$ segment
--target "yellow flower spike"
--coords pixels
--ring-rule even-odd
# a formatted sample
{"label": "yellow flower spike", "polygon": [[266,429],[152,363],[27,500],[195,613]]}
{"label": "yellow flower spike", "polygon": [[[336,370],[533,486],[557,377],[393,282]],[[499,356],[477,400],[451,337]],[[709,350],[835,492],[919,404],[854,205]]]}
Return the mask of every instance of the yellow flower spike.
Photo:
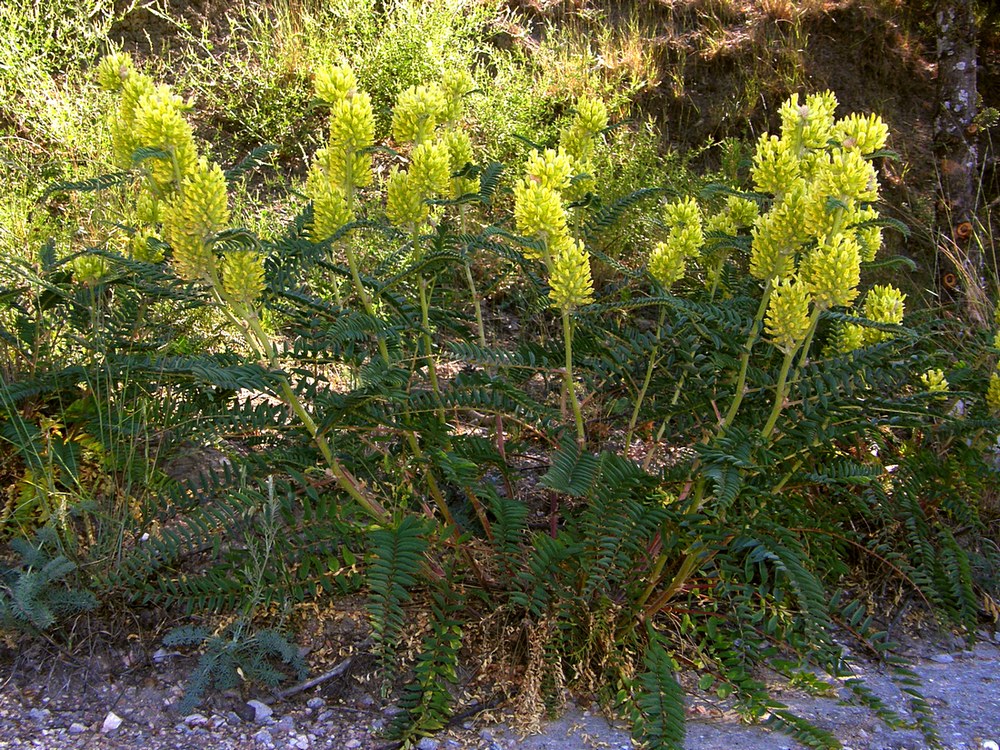
{"label": "yellow flower spike", "polygon": [[694,198],[689,197],[666,204],[663,208],[664,223],[672,230],[679,229],[692,229],[696,235],[701,233],[702,225],[702,214],[697,202]]}
{"label": "yellow flower spike", "polygon": [[[868,263],[874,261],[883,243],[883,237],[882,228],[874,225],[868,226],[859,226],[855,228],[855,235],[860,248],[862,261]],[[859,224],[872,221],[879,218],[879,214],[875,209],[868,207],[862,207],[855,212],[855,223]]]}
{"label": "yellow flower spike", "polygon": [[928,392],[935,393],[943,393],[948,391],[950,385],[942,370],[938,369],[929,369],[920,376],[920,380]]}
{"label": "yellow flower spike", "polygon": [[885,148],[889,133],[888,127],[878,115],[874,114],[865,115],[853,113],[835,123],[833,138],[840,143],[846,149],[856,150],[862,154],[867,155]]}
{"label": "yellow flower spike", "polygon": [[711,233],[720,233],[728,235],[737,235],[739,228],[731,213],[727,211],[722,212],[709,216],[705,222],[704,230],[706,234]]}
{"label": "yellow flower spike", "polygon": [[986,402],[989,409],[995,413],[1000,413],[1000,373],[993,373],[990,379],[986,395]]}
{"label": "yellow flower spike", "polygon": [[526,177],[514,186],[515,202],[514,214],[517,230],[527,237],[540,237],[546,241],[567,234],[567,221],[566,212],[558,192]]}
{"label": "yellow flower spike", "polygon": [[183,115],[185,104],[180,97],[172,93],[169,87],[161,85],[140,97],[135,108],[134,132],[137,145],[162,150],[172,154],[173,158],[151,158],[147,162],[151,167],[153,178],[162,189],[174,184],[176,177],[184,178],[194,169],[197,158],[197,150],[194,142],[192,128]]}
{"label": "yellow flower spike", "polygon": [[[865,318],[878,323],[895,324],[902,323],[905,310],[904,306],[906,295],[891,285],[876,285],[868,293],[861,311]],[[864,334],[866,344],[872,344],[892,338],[892,333],[866,327]]]}
{"label": "yellow flower spike", "polygon": [[[465,131],[452,129],[444,132],[441,139],[446,145],[449,153],[450,170],[452,175],[461,171],[474,162],[474,157],[471,139]],[[479,183],[477,179],[470,177],[452,177],[450,197],[457,198],[468,193],[479,192]]]}
{"label": "yellow flower spike", "polygon": [[759,213],[759,209],[758,205],[755,201],[737,196],[731,195],[727,197],[726,212],[729,216],[737,228],[743,228],[752,226],[756,220]]}
{"label": "yellow flower spike", "polygon": [[751,230],[752,239],[750,269],[752,275],[762,281],[786,278],[795,271],[795,256],[806,239],[803,225],[803,214],[804,198],[800,188],[796,188],[769,212],[759,215]]}
{"label": "yellow flower spike", "polygon": [[557,149],[547,149],[541,152],[535,151],[529,157],[525,169],[526,175],[544,187],[561,192],[569,188],[571,178],[574,172],[574,162],[563,148]]}
{"label": "yellow flower spike", "polygon": [[314,213],[311,234],[313,242],[320,242],[330,237],[354,219],[353,211],[345,195],[338,187],[328,186],[325,191],[313,194],[313,207]]}
{"label": "yellow flower spike", "polygon": [[411,87],[400,94],[394,110],[391,127],[393,137],[397,143],[413,142],[419,144],[430,138],[437,126],[442,122],[442,118],[447,108],[447,99],[440,85],[433,83],[431,84]]}
{"label": "yellow flower spike", "polygon": [[409,180],[411,189],[415,190],[425,199],[437,198],[449,195],[451,188],[451,170],[450,155],[447,144],[439,140],[422,143],[414,148],[411,154],[411,163],[409,169]]}
{"label": "yellow flower spike", "polygon": [[105,259],[95,255],[82,255],[75,258],[71,263],[73,271],[73,279],[79,282],[91,286],[95,285],[106,274],[108,269]]}
{"label": "yellow flower spike", "polygon": [[607,108],[603,101],[588,96],[584,96],[579,98],[576,104],[576,113],[573,124],[592,138],[596,137],[608,126],[609,118]]}
{"label": "yellow flower spike", "polygon": [[222,281],[223,289],[232,301],[244,306],[252,306],[263,293],[265,287],[264,278],[264,257],[257,251],[234,251],[227,253],[224,257],[222,265]]}
{"label": "yellow flower spike", "polygon": [[160,223],[160,213],[161,203],[156,197],[147,191],[143,190],[138,195],[136,199],[136,213],[138,224],[155,225]]}
{"label": "yellow flower spike", "polygon": [[785,354],[790,354],[797,350],[807,336],[811,326],[810,313],[810,294],[805,284],[794,280],[776,282],[770,298],[765,318],[765,329],[773,344]]}
{"label": "yellow flower spike", "polygon": [[352,96],[343,99],[331,106],[330,129],[327,168],[331,181],[346,190],[369,185],[372,180],[371,155],[367,150],[374,144],[374,119],[371,98],[366,92],[356,92]]}
{"label": "yellow flower spike", "polygon": [[357,87],[357,80],[350,66],[346,64],[334,66],[323,66],[316,73],[314,81],[314,88],[317,98],[331,105],[335,105],[352,96]]}
{"label": "yellow flower spike", "polygon": [[589,254],[580,241],[571,240],[562,244],[554,254],[553,267],[549,282],[550,288],[549,300],[552,306],[558,309],[567,310],[593,302],[594,293]]}
{"label": "yellow flower spike", "polygon": [[800,278],[812,295],[816,305],[823,309],[850,305],[858,295],[857,285],[860,281],[860,250],[854,239],[843,235],[838,235],[830,241],[822,242],[805,256],[800,265]]}
{"label": "yellow flower spike", "polygon": [[425,204],[422,194],[412,186],[409,173],[394,167],[389,176],[387,183],[387,197],[386,214],[392,224],[401,228],[417,225],[425,221],[429,216],[429,207]]}
{"label": "yellow flower spike", "polygon": [[781,196],[792,188],[800,176],[798,160],[787,142],[781,140],[775,136],[763,134],[758,142],[751,169],[751,176],[756,190]]}
{"label": "yellow flower spike", "polygon": [[1000,331],[998,331],[995,336],[992,345],[994,349],[1000,350]]}
{"label": "yellow flower spike", "polygon": [[226,181],[221,168],[202,157],[194,167],[191,173],[183,182],[181,191],[162,210],[164,238],[173,247],[173,259],[178,275],[189,281],[211,281],[216,259],[209,243],[213,235],[228,226],[230,219]]}
{"label": "yellow flower spike", "polygon": [[669,237],[666,242],[658,242],[650,254],[648,264],[649,272],[658,283],[666,289],[668,289],[685,275],[686,269],[687,254],[683,245]]}
{"label": "yellow flower spike", "polygon": [[465,100],[468,94],[476,88],[474,80],[470,72],[464,69],[446,71],[442,78],[441,86],[445,94],[446,102],[442,115],[442,122],[457,122],[462,116]]}
{"label": "yellow flower spike", "polygon": [[136,72],[132,56],[124,52],[114,52],[102,58],[96,69],[96,79],[101,88],[113,92],[121,91],[126,80]]}
{"label": "yellow flower spike", "polygon": [[838,325],[830,343],[829,349],[837,353],[845,354],[860,348],[865,345],[865,329],[861,326],[851,323]]}
{"label": "yellow flower spike", "polygon": [[829,91],[806,96],[805,104],[801,103],[797,94],[787,100],[780,108],[782,139],[788,142],[793,152],[799,155],[803,154],[805,150],[825,148],[833,133],[834,115],[838,103],[834,94]]}
{"label": "yellow flower spike", "polygon": [[151,244],[151,240],[156,241],[161,239],[156,232],[148,229],[147,230],[136,232],[130,240],[129,247],[132,258],[137,261],[154,264],[159,263],[163,261],[164,255],[162,248]]}
{"label": "yellow flower spike", "polygon": [[113,155],[117,166],[127,169],[132,166],[132,154],[141,145],[135,130],[135,110],[140,99],[154,90],[152,78],[136,72],[122,82],[119,109],[110,121],[110,132]]}

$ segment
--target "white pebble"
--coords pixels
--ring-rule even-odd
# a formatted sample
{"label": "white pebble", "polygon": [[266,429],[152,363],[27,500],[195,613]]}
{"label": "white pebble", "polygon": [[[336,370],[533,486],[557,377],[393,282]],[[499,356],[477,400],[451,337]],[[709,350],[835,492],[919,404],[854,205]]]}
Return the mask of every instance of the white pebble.
{"label": "white pebble", "polygon": [[106,717],[102,725],[101,732],[105,734],[113,732],[119,728],[123,722],[123,719],[113,712],[109,712]]}

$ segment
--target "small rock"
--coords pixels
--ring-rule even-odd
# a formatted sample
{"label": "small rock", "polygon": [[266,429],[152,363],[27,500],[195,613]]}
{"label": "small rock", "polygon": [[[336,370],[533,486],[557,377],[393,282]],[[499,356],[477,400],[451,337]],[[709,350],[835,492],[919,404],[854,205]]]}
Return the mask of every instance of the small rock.
{"label": "small rock", "polygon": [[83,724],[78,722],[73,722],[68,729],[68,734],[81,734],[87,731],[88,727]]}
{"label": "small rock", "polygon": [[108,734],[117,730],[123,722],[123,719],[113,712],[109,712],[105,718],[101,728],[101,733]]}
{"label": "small rock", "polygon": [[441,743],[439,740],[429,737],[423,737],[417,744],[417,750],[440,750]]}
{"label": "small rock", "polygon": [[361,741],[355,738],[350,740],[345,743],[345,747],[349,750],[354,750],[361,746]]}
{"label": "small rock", "polygon": [[266,747],[273,747],[273,737],[267,729],[263,729],[254,734],[254,741],[259,745]]}
{"label": "small rock", "polygon": [[932,661],[943,664],[949,664],[954,662],[954,658],[951,654],[945,653],[940,653],[942,654],[937,654],[930,657]]}
{"label": "small rock", "polygon": [[311,744],[307,736],[303,735],[297,735],[294,740],[290,743],[292,747],[297,748],[297,750],[308,750]]}
{"label": "small rock", "polygon": [[281,732],[290,733],[296,732],[295,722],[293,716],[284,716],[274,725],[274,729]]}
{"label": "small rock", "polygon": [[254,713],[254,721],[258,723],[263,723],[273,716],[273,709],[266,704],[258,700],[255,699],[248,701],[246,705],[253,709]]}
{"label": "small rock", "polygon": [[331,710],[323,710],[316,718],[316,722],[323,722],[327,720],[333,716],[335,712]]}
{"label": "small rock", "polygon": [[325,706],[326,702],[323,698],[319,697],[312,697],[307,702],[307,707],[311,709],[317,709],[321,708]]}
{"label": "small rock", "polygon": [[202,714],[198,713],[194,713],[188,715],[183,718],[183,723],[189,727],[204,726],[209,722],[208,718]]}
{"label": "small rock", "polygon": [[28,713],[29,718],[37,722],[43,722],[48,720],[51,716],[51,712],[49,709],[41,708],[31,708]]}
{"label": "small rock", "polygon": [[1000,750],[1000,745],[996,742],[992,740],[986,740],[981,743],[981,750]]}

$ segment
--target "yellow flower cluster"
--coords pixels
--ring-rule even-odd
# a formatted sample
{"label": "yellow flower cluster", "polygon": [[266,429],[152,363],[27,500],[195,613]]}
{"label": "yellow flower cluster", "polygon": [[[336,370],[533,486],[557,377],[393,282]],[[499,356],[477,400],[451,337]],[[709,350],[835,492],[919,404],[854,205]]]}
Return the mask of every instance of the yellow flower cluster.
{"label": "yellow flower cluster", "polygon": [[424,85],[413,86],[401,93],[397,100],[391,123],[392,136],[397,143],[411,142],[419,144],[430,138],[437,126],[443,122],[449,106],[449,100],[440,84],[432,83]]}
{"label": "yellow flower cluster", "polygon": [[552,269],[549,282],[550,286],[550,303],[556,308],[566,310],[590,303],[595,299],[588,252],[580,241],[567,238],[568,241],[562,242],[555,249]]}
{"label": "yellow flower cluster", "polygon": [[941,369],[929,369],[920,376],[920,380],[929,393],[944,393],[948,391],[950,385]]}
{"label": "yellow flower cluster", "polygon": [[519,232],[542,243],[543,249],[537,253],[525,250],[529,257],[542,258],[549,274],[550,302],[553,307],[566,311],[594,301],[594,290],[589,255],[583,243],[571,237],[564,199],[572,199],[583,180],[572,181],[592,151],[594,138],[607,125],[607,111],[597,100],[583,99],[578,104],[577,114],[567,130],[562,133],[559,148],[533,153],[527,161],[525,176],[514,187],[515,205],[514,210],[515,222]]}
{"label": "yellow flower cluster", "polygon": [[471,138],[457,126],[462,116],[466,97],[475,90],[475,82],[467,70],[450,70],[443,75],[442,81],[409,88],[399,96],[393,115],[391,130],[394,139],[401,144],[413,142],[409,169],[406,173],[394,167],[387,181],[387,214],[391,222],[398,226],[416,226],[430,219],[431,211],[426,201],[436,199],[454,199],[478,190],[478,181],[469,177],[452,177],[472,164],[474,158]]}
{"label": "yellow flower cluster", "polygon": [[[861,310],[862,316],[875,323],[900,325],[904,317],[906,295],[891,285],[876,285],[868,292]],[[849,323],[839,327],[832,344],[833,349],[843,354],[862,347],[890,339],[893,335],[889,332]]]}
{"label": "yellow flower cluster", "polygon": [[184,116],[190,105],[165,85],[156,85],[151,78],[138,71],[128,54],[112,53],[97,65],[97,78],[102,88],[119,94],[118,110],[109,119],[115,157],[121,167],[131,167],[134,152],[140,148],[163,151],[167,155],[150,157],[142,163],[149,175],[136,199],[136,213],[139,225],[130,242],[133,257],[144,262],[160,262],[163,258],[159,233],[172,252],[172,264],[178,276],[188,281],[217,286],[217,291],[236,303],[249,306],[260,296],[264,287],[264,259],[258,252],[231,252],[222,261],[220,277],[214,242],[216,235],[229,226],[230,218],[226,179],[221,168],[199,154],[191,126]]}
{"label": "yellow flower cluster", "polygon": [[797,350],[807,336],[811,325],[810,312],[810,291],[803,282],[792,280],[786,280],[777,282],[772,293],[765,318],[765,329],[773,344],[786,355]]}
{"label": "yellow flower cluster", "polygon": [[[785,309],[768,311],[769,332],[788,327],[791,287],[798,306],[804,295],[812,311],[851,306],[858,296],[861,263],[873,260],[883,241],[877,212],[871,205],[878,197],[878,175],[867,156],[885,147],[889,130],[877,115],[851,115],[840,120],[835,119],[837,100],[831,91],[805,97],[793,96],[781,108],[781,135],[763,136],[759,140],[751,172],[756,191],[774,194],[771,209],[753,219],[750,270],[754,277],[769,284],[778,296],[770,305],[781,304]],[[874,321],[900,322],[902,314],[902,294],[877,287],[868,296]],[[842,352],[873,341],[872,336],[881,332],[848,325],[839,329],[833,347]],[[796,338],[788,333],[772,334],[772,339],[786,347]],[[710,220],[709,227],[725,230],[733,227],[726,218]],[[892,301],[893,313],[879,306]]]}
{"label": "yellow flower cluster", "polygon": [[664,209],[664,221],[669,230],[666,241],[658,243],[650,254],[648,265],[650,273],[657,282],[666,289],[685,275],[687,259],[697,257],[704,244],[702,213],[696,201],[692,197],[669,203]]}
{"label": "yellow flower cluster", "polygon": [[572,183],[565,189],[566,197],[571,200],[581,199],[594,188],[593,165],[591,159],[599,136],[608,125],[609,119],[607,109],[601,100],[585,96],[577,100],[576,113],[570,123],[560,134],[560,149],[568,156],[572,164]]}
{"label": "yellow flower cluster", "polygon": [[164,237],[173,249],[173,261],[177,274],[186,280],[213,284],[215,277],[215,255],[211,243],[213,236],[228,225],[230,218],[225,177],[220,167],[202,157],[185,180],[179,193],[164,206],[162,213]]}
{"label": "yellow flower cluster", "polygon": [[325,240],[355,218],[356,189],[371,184],[372,170],[370,149],[374,142],[374,118],[371,97],[365,92],[359,91],[354,73],[348,65],[322,67],[316,74],[314,85],[317,97],[330,106],[328,144],[317,152],[307,177],[305,192],[313,201],[312,239],[317,242]]}

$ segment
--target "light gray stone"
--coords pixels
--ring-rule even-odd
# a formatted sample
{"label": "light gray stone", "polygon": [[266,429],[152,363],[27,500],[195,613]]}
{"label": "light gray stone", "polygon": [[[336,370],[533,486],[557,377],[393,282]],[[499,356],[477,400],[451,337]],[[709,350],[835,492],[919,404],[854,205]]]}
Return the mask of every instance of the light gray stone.
{"label": "light gray stone", "polygon": [[68,729],[68,734],[81,734],[88,731],[88,727],[84,724],[77,722],[73,722]]}
{"label": "light gray stone", "polygon": [[945,653],[937,654],[930,657],[932,661],[943,664],[949,664],[954,662],[954,658],[951,654]]}
{"label": "light gray stone", "polygon": [[247,702],[247,705],[251,707],[254,711],[254,720],[258,723],[263,723],[273,716],[273,709],[266,704],[258,700],[254,699]]}
{"label": "light gray stone", "polygon": [[441,745],[440,741],[431,737],[423,737],[417,744],[417,750],[440,750]]}
{"label": "light gray stone", "polygon": [[123,722],[123,719],[113,712],[109,712],[106,716],[102,724],[101,733],[105,734],[109,734],[116,731],[120,727]]}

